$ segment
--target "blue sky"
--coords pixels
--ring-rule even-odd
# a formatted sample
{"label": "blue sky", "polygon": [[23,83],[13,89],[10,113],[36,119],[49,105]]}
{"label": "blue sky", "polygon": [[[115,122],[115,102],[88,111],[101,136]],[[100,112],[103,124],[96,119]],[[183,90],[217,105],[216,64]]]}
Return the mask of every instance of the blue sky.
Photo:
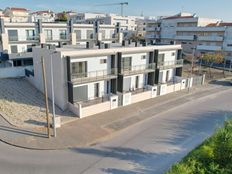
{"label": "blue sky", "polygon": [[0,8],[4,9],[5,7],[10,6],[25,7],[32,10],[37,10],[50,9],[55,11],[72,10],[82,12],[89,11],[113,13],[120,13],[120,7],[116,6],[100,7],[93,6],[97,4],[112,3],[122,2],[126,1],[129,2],[129,6],[125,8],[125,15],[139,15],[143,12],[144,16],[152,16],[171,15],[181,11],[189,12],[193,13],[197,13],[198,16],[207,17],[213,17],[222,19],[226,21],[232,21],[232,0],[110,0],[112,1],[106,0],[0,0]]}

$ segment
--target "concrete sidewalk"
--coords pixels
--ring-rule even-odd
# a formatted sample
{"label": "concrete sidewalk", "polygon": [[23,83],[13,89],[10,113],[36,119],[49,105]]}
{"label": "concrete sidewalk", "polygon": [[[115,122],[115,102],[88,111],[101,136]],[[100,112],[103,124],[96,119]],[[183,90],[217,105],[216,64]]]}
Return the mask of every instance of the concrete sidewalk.
{"label": "concrete sidewalk", "polygon": [[62,149],[74,147],[80,147],[85,146],[92,145],[100,141],[105,140],[112,137],[116,133],[143,120],[148,119],[161,113],[171,109],[182,105],[193,100],[199,99],[203,97],[208,97],[213,94],[226,91],[232,87],[224,85],[216,84],[211,84],[196,88],[192,88],[189,93],[187,90],[177,92],[162,96],[124,107],[118,108],[118,109],[77,120],[71,123],[66,124],[61,128],[57,130],[57,138],[50,137],[52,138],[48,139],[46,135],[46,129],[42,129],[35,132],[34,130],[17,128],[9,124],[0,116],[0,140],[4,142],[15,146],[32,149]]}

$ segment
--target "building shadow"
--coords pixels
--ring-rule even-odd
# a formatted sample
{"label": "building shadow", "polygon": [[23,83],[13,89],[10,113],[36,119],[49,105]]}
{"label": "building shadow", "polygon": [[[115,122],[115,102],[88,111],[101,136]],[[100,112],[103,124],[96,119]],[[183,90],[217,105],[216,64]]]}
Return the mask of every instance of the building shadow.
{"label": "building shadow", "polygon": [[47,138],[47,134],[45,134],[33,131],[23,129],[19,129],[17,128],[11,127],[0,125],[0,131],[3,131],[7,133],[15,134],[19,134],[29,136],[31,136],[43,138]]}
{"label": "building shadow", "polygon": [[232,83],[230,81],[226,80],[213,80],[208,83],[210,84],[223,86],[232,86]]}

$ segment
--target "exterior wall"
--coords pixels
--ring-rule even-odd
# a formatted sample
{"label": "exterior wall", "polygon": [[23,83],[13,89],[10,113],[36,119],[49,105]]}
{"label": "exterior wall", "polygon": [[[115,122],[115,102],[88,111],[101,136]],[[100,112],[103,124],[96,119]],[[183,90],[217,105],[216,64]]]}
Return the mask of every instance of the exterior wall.
{"label": "exterior wall", "polygon": [[88,107],[82,108],[82,114],[81,118],[96,114],[107,111],[109,111],[111,107],[111,105],[110,101],[108,102],[106,102],[94,105]]}
{"label": "exterior wall", "polygon": [[131,96],[131,102],[132,104],[135,103],[143,101],[151,98],[151,91],[147,91],[142,93],[136,94]]}
{"label": "exterior wall", "polygon": [[[64,110],[68,108],[67,86],[67,77],[66,62],[65,60],[61,58],[60,53],[56,53],[52,55],[53,59],[54,85],[55,103],[63,110]],[[49,99],[52,99],[51,77],[51,57],[52,51],[50,50],[38,48],[33,48],[33,52],[34,70],[34,77],[30,76],[30,81],[36,88],[42,92],[44,91],[42,74],[41,57],[42,56],[44,57],[45,63],[46,75],[47,81],[48,95]]]}
{"label": "exterior wall", "polygon": [[29,69],[30,70],[34,67],[30,66],[26,66],[24,67],[12,67],[0,68],[0,78],[5,78],[20,77],[24,77],[25,75],[25,69]]}

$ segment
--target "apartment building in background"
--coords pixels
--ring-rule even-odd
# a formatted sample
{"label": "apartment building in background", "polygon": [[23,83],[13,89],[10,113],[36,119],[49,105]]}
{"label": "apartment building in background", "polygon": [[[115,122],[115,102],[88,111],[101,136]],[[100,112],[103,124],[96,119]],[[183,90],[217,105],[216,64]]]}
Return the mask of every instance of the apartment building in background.
{"label": "apartment building in background", "polygon": [[23,22],[28,22],[29,18],[29,10],[24,8],[11,7],[7,7],[3,12],[3,13],[5,17],[4,20],[5,18],[6,22],[18,22],[16,23]]}
{"label": "apartment building in background", "polygon": [[168,17],[164,17],[160,19],[147,21],[146,33],[146,37],[147,41],[151,42],[160,43],[164,44],[171,43],[181,44],[183,48],[183,52],[187,54],[191,54],[193,49],[196,49],[196,57],[207,52],[213,52],[222,51],[225,53],[228,60],[232,59],[232,23],[227,23],[222,21],[218,19],[202,18],[188,13],[181,13],[176,15]]}
{"label": "apartment building in background", "polygon": [[29,21],[32,22],[38,22],[39,20],[43,22],[55,22],[55,19],[56,15],[53,11],[49,10],[44,10],[42,11],[38,11],[30,13]]}
{"label": "apartment building in background", "polygon": [[[156,97],[157,96],[184,89],[188,86],[187,80],[181,77],[183,62],[181,54],[181,45],[146,46],[142,46],[138,44],[132,43],[126,46],[119,44],[106,44],[105,47],[96,47],[92,48],[67,45],[60,48],[56,48],[51,46],[33,47],[33,62],[40,62],[42,55],[45,60],[48,88],[48,92],[50,99],[52,94],[51,87],[51,73],[54,74],[55,96],[55,102],[60,108],[64,110],[68,109],[75,113],[78,117],[84,117],[113,109]],[[27,79],[38,89],[43,91],[41,63],[34,64],[33,70],[27,70]],[[53,72],[51,71],[53,65]],[[175,88],[173,85],[175,82]]]}
{"label": "apartment building in background", "polygon": [[[32,23],[7,23],[1,20],[0,24],[0,33],[1,37],[0,52],[1,53],[0,60],[0,67],[18,67],[31,65],[33,64],[32,57],[32,47],[47,43],[58,46],[59,44],[64,45],[84,45],[88,42],[93,43],[100,42],[104,43],[121,42],[123,38],[122,34],[119,29],[115,26],[111,25],[101,25],[97,22],[93,24],[75,24],[71,22],[65,23],[44,23],[40,21]],[[12,71],[9,75],[14,72]]]}

